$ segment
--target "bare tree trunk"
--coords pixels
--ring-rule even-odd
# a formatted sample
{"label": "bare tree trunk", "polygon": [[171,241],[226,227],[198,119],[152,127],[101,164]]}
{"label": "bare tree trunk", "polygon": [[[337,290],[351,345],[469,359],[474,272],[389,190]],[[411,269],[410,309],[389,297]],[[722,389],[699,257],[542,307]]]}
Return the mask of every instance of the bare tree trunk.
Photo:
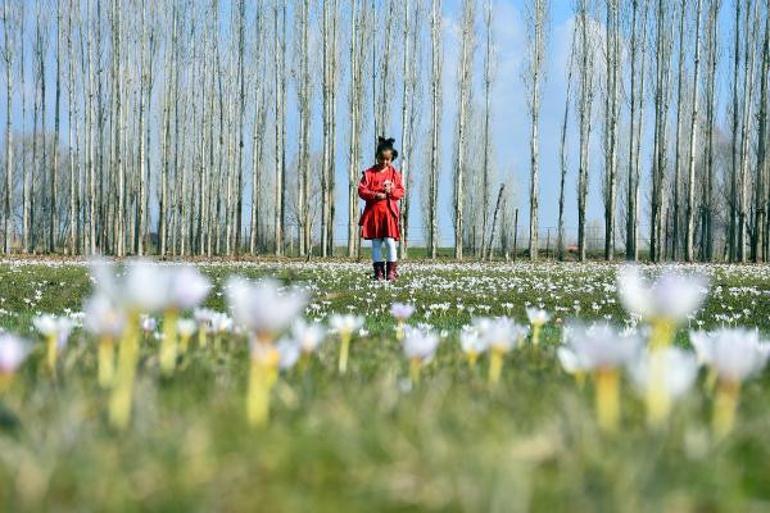
{"label": "bare tree trunk", "polygon": [[765,191],[768,168],[767,149],[768,108],[769,90],[768,80],[770,76],[770,1],[766,0],[766,11],[764,37],[762,47],[762,62],[760,76],[760,88],[758,124],[757,157],[755,208],[755,236],[753,242],[752,261],[757,262],[765,261],[766,257],[764,250],[765,243],[764,239],[766,227],[766,196]]}
{"label": "bare tree trunk", "polygon": [[485,10],[485,30],[486,34],[485,45],[484,88],[484,103],[485,107],[484,114],[484,147],[482,189],[482,216],[481,243],[479,247],[479,256],[483,259],[485,252],[486,235],[488,222],[490,194],[489,189],[490,161],[489,163],[490,151],[490,132],[491,98],[492,68],[491,64],[492,54],[492,17],[493,9],[492,0],[487,0]]}
{"label": "bare tree trunk", "polygon": [[440,24],[440,0],[432,0],[431,23],[431,35],[432,77],[431,82],[432,116],[431,136],[429,194],[429,255],[431,259],[436,259],[438,251],[438,227],[437,212],[438,190],[439,162],[438,158],[440,130],[441,66],[442,57],[439,37],[441,32]]}
{"label": "bare tree trunk", "polygon": [[4,58],[6,67],[6,106],[5,169],[6,175],[4,201],[4,253],[7,255],[11,254],[13,239],[12,203],[13,181],[13,169],[12,165],[13,159],[12,115],[11,111],[13,91],[13,78],[12,74],[13,60],[13,51],[11,43],[11,28],[9,0],[4,0],[3,5]]}
{"label": "bare tree trunk", "polygon": [[[405,194],[401,201],[400,234],[399,250],[400,258],[404,260],[408,255],[408,242],[407,237],[408,221],[409,187],[411,152],[411,140],[410,120],[414,97],[413,92],[414,77],[413,76],[410,50],[416,53],[415,49],[410,49],[410,18],[411,0],[405,0],[404,6],[403,31],[403,65],[402,74],[403,84],[401,124],[402,128],[401,149],[402,147],[401,166],[402,180],[406,189]],[[418,30],[416,24],[414,30]]]}
{"label": "bare tree trunk", "polygon": [[604,252],[605,260],[613,260],[615,251],[615,222],[617,195],[617,163],[619,96],[619,87],[618,72],[620,56],[619,39],[619,12],[618,0],[607,0],[606,15],[606,75],[607,91],[605,107],[605,172],[606,176],[605,189],[605,243]]}
{"label": "bare tree trunk", "polygon": [[732,109],[732,161],[730,187],[730,214],[728,240],[729,256],[729,261],[735,261],[737,254],[738,210],[738,178],[739,156],[738,150],[739,134],[739,92],[740,50],[740,31],[742,2],[735,2],[734,62],[732,82],[733,86]]}
{"label": "bare tree trunk", "polygon": [[571,91],[576,52],[577,33],[578,25],[575,24],[573,30],[570,46],[571,49],[568,69],[567,86],[564,115],[562,121],[560,144],[560,182],[559,193],[558,216],[557,251],[557,258],[560,262],[564,260],[565,239],[564,216],[565,196],[565,188],[567,169],[567,131],[570,105],[572,98]]}
{"label": "bare tree trunk", "polygon": [[685,59],[685,21],[687,10],[687,4],[688,0],[681,0],[679,20],[679,42],[678,65],[677,104],[677,123],[675,147],[674,179],[673,183],[674,187],[673,210],[673,223],[672,260],[678,260],[680,212],[680,204],[681,192],[680,194],[681,153],[682,135],[684,127],[684,121],[683,114],[685,71],[684,63]]}
{"label": "bare tree trunk", "polygon": [[663,226],[666,219],[663,202],[663,192],[665,188],[665,180],[667,164],[667,121],[669,105],[670,65],[670,36],[667,22],[666,1],[658,0],[656,38],[656,73],[654,155],[652,190],[650,253],[651,259],[656,262],[661,259],[665,250],[665,242],[663,238]]}
{"label": "bare tree trunk", "polygon": [[527,15],[528,19],[527,28],[529,35],[528,62],[528,68],[524,77],[525,85],[528,91],[528,106],[530,117],[530,215],[529,238],[529,258],[534,261],[538,260],[539,243],[538,237],[539,173],[539,121],[542,90],[543,70],[545,58],[546,33],[550,6],[548,0],[530,0],[527,4]]}
{"label": "bare tree trunk", "polygon": [[702,0],[696,0],[695,52],[694,56],[693,101],[690,131],[690,140],[688,156],[688,187],[687,194],[685,259],[689,262],[693,262],[694,256],[695,209],[695,148],[697,141],[697,127],[699,112],[699,83],[700,61],[700,28],[702,4]]}
{"label": "bare tree trunk", "polygon": [[285,0],[281,0],[274,5],[274,33],[275,63],[275,153],[275,199],[276,203],[275,214],[275,253],[277,257],[283,254],[284,238],[285,203],[285,142],[284,138],[285,132],[284,118],[285,80],[284,72],[285,66],[285,39],[286,35],[285,18],[286,7]]}
{"label": "bare tree trunk", "polygon": [[466,162],[466,128],[468,112],[468,104],[471,92],[471,71],[473,64],[473,29],[475,16],[474,11],[474,0],[465,0],[463,4],[463,17],[461,51],[461,59],[459,69],[459,100],[458,123],[458,139],[455,178],[455,190],[454,257],[460,261],[463,257],[463,207],[464,195],[463,184]]}
{"label": "bare tree trunk", "polygon": [[716,79],[717,57],[718,17],[721,0],[711,0],[711,5],[709,17],[708,42],[708,74],[706,88],[707,101],[706,108],[706,175],[703,186],[703,200],[701,227],[701,245],[702,261],[713,261],[713,200],[714,166],[715,155],[714,148],[714,127],[716,104],[716,90],[715,83]]}
{"label": "bare tree trunk", "polygon": [[591,127],[591,111],[593,96],[593,50],[588,28],[588,8],[586,0],[578,0],[577,6],[581,34],[580,99],[578,111],[580,131],[580,160],[578,180],[578,245],[579,259],[584,262],[587,257],[587,251],[585,230],[586,226],[586,211],[588,190],[589,160],[589,151]]}
{"label": "bare tree trunk", "polygon": [[746,29],[743,92],[744,90],[743,109],[743,116],[741,133],[740,164],[740,184],[738,234],[737,260],[743,263],[747,261],[748,255],[746,251],[748,245],[747,234],[749,214],[747,210],[749,205],[748,193],[749,181],[749,175],[748,168],[750,163],[749,146],[750,132],[752,127],[755,79],[754,78],[757,35],[759,22],[759,2],[754,0],[753,7],[754,13],[751,17],[751,1],[747,5],[745,25]]}
{"label": "bare tree trunk", "polygon": [[70,176],[69,177],[70,193],[69,204],[69,254],[74,255],[78,250],[77,191],[79,187],[76,178],[76,163],[79,157],[74,148],[74,141],[76,137],[76,124],[78,119],[77,104],[74,98],[74,57],[72,48],[73,20],[72,14],[75,9],[75,0],[70,0],[68,10],[67,37],[68,81],[68,125],[69,139],[68,143]]}
{"label": "bare tree trunk", "polygon": [[[503,195],[505,184],[501,183],[497,198],[496,204],[493,216],[490,232],[490,236],[488,245],[487,260],[491,260],[494,246],[494,239],[495,229]],[[516,220],[518,217],[518,208],[516,211]],[[518,225],[516,221],[514,226]],[[515,248],[515,242],[514,245]]]}

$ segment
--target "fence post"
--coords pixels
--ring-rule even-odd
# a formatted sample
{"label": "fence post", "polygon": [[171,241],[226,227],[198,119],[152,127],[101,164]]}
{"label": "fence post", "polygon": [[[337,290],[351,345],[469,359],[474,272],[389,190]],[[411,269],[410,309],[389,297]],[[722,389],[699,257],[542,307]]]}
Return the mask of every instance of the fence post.
{"label": "fence post", "polygon": [[514,217],[514,229],[513,252],[513,260],[516,261],[517,255],[517,250],[518,228],[518,217],[519,209],[516,207]]}

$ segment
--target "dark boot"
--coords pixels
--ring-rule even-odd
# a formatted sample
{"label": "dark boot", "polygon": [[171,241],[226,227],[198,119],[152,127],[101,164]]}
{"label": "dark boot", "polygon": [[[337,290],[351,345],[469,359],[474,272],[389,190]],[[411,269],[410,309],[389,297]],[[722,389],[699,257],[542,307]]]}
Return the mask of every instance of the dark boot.
{"label": "dark boot", "polygon": [[387,262],[387,280],[392,282],[395,281],[398,276],[397,266],[397,262]]}
{"label": "dark boot", "polygon": [[385,279],[385,262],[373,262],[374,274],[374,280],[381,281]]}

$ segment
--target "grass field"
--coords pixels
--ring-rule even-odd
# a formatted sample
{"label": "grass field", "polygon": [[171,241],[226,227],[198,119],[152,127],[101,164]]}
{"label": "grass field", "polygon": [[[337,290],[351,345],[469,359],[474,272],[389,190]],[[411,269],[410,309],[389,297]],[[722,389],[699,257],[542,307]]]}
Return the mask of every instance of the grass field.
{"label": "grass field", "polygon": [[[269,425],[254,428],[246,421],[245,406],[250,357],[246,338],[235,334],[202,348],[194,344],[181,356],[171,377],[160,373],[157,335],[142,337],[131,420],[126,430],[112,427],[108,418],[109,392],[98,387],[96,342],[77,327],[60,355],[55,379],[45,368],[45,344],[32,328],[32,318],[44,312],[71,317],[77,322],[92,287],[87,266],[78,263],[17,261],[0,263],[0,327],[27,338],[35,347],[0,400],[0,511],[267,511],[414,511],[745,512],[770,510],[770,370],[743,383],[735,428],[725,437],[715,437],[710,426],[714,398],[705,388],[705,371],[660,429],[647,428],[644,404],[625,377],[622,381],[620,430],[606,433],[596,423],[593,382],[581,386],[561,368],[556,352],[562,341],[562,326],[572,319],[630,324],[616,291],[616,266],[597,264],[453,264],[403,263],[397,285],[369,282],[369,266],[363,263],[246,262],[198,264],[214,286],[204,305],[219,312],[228,310],[223,286],[232,273],[251,278],[270,276],[301,286],[310,296],[305,317],[326,322],[331,313],[350,313],[365,316],[364,329],[353,336],[348,373],[337,371],[338,339],[331,334],[305,367],[297,366],[281,374],[273,390]],[[712,266],[678,266],[678,271],[707,274],[711,290],[702,309],[677,332],[676,345],[689,348],[687,327],[706,329],[739,325],[770,333],[770,268],[762,266]],[[457,341],[460,328],[479,316],[508,316],[527,324],[526,306],[539,307],[553,314],[536,347],[526,342],[506,355],[501,380],[494,387],[487,382],[487,356],[471,369]],[[409,381],[409,363],[396,339],[390,307],[396,300],[417,306],[409,324],[428,323],[442,338],[435,357],[424,367],[419,384]]]}

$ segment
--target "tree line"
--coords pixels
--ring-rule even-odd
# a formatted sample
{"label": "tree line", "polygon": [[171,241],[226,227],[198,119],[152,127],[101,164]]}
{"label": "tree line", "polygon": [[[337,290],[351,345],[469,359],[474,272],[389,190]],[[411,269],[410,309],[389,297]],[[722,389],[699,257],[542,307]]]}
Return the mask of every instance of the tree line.
{"label": "tree line", "polygon": [[[457,62],[447,64],[442,0],[220,0],[2,0],[2,56],[5,74],[4,174],[0,182],[3,252],[174,256],[359,254],[357,183],[362,169],[372,162],[375,135],[398,133],[407,193],[402,206],[400,254],[407,258],[414,206],[423,214],[428,257],[438,256],[441,168],[451,169],[453,257],[488,258],[493,250],[507,252],[518,236],[513,174],[495,161],[492,132],[495,81],[520,80],[526,95],[529,150],[527,254],[535,261],[541,252],[541,174],[546,171],[560,187],[554,257],[588,259],[588,198],[591,181],[599,178],[604,209],[604,259],[764,262],[770,250],[768,164],[770,81],[770,0],[573,0],[569,64],[563,71],[567,92],[560,122],[558,168],[542,170],[540,117],[553,36],[551,0],[520,0],[528,44],[519,77],[500,77],[493,24],[498,7],[493,0],[461,0],[456,18]],[[446,90],[457,94],[450,142],[442,129]],[[577,208],[577,238],[574,248],[565,231],[565,211]],[[444,83],[446,65],[456,67],[456,83]],[[567,205],[566,191],[577,190],[577,205]],[[347,170],[347,179],[337,184],[340,165]],[[425,169],[416,188],[412,170]],[[347,198],[347,209],[338,208],[340,196]],[[573,143],[579,158],[568,158]]]}

